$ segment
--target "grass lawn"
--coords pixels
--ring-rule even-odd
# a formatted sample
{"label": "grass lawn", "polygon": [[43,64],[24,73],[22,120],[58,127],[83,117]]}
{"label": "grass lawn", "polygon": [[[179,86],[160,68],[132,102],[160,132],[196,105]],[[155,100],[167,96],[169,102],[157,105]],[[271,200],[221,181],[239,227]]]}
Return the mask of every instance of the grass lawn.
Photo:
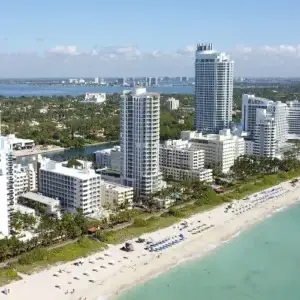
{"label": "grass lawn", "polygon": [[1,286],[5,285],[13,281],[21,279],[21,278],[14,269],[10,268],[4,268],[0,269],[0,286]]}
{"label": "grass lawn", "polygon": [[80,257],[85,257],[93,253],[106,249],[108,247],[105,244],[91,239],[87,237],[83,237],[83,238],[76,242],[72,244],[67,245],[53,249],[36,249],[22,255],[18,261],[14,266],[17,271],[21,273],[29,274],[62,262],[66,262],[74,260]]}
{"label": "grass lawn", "polygon": [[152,217],[146,220],[145,221],[145,226],[140,226],[132,225],[128,227],[115,231],[108,232],[104,234],[105,238],[105,241],[110,244],[118,244],[132,239],[140,236],[146,233],[153,232],[162,228],[164,228],[170,226],[175,223],[180,221],[180,219],[175,217],[169,216],[167,217]]}

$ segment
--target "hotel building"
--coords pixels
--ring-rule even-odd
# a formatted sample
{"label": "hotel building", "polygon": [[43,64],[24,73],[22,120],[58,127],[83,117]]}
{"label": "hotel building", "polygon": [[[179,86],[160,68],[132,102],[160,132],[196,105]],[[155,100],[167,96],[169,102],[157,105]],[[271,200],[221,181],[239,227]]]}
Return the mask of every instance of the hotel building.
{"label": "hotel building", "polygon": [[229,127],[232,120],[233,88],[233,73],[234,63],[227,54],[217,52],[212,48],[212,44],[202,44],[197,46],[195,62],[195,105],[196,109],[195,122],[196,131],[200,131],[206,133],[217,133],[221,130]]}
{"label": "hotel building", "polygon": [[185,131],[181,132],[181,139],[188,140],[191,144],[191,149],[202,150],[204,153],[204,162],[206,168],[217,168],[221,173],[225,173],[229,172],[231,167],[234,163],[235,159],[240,156],[245,154],[245,142],[243,138],[236,136],[234,136],[231,134],[229,129],[224,129],[219,132],[219,134],[212,134],[204,135],[200,132],[192,131]]}
{"label": "hotel building", "polygon": [[80,169],[69,168],[60,163],[44,158],[40,163],[39,172],[39,191],[46,196],[60,200],[61,207],[67,211],[74,212],[78,209],[82,209],[85,215],[91,215],[98,214],[101,209],[101,176],[97,174],[86,164]]}
{"label": "hotel building", "polygon": [[[270,124],[270,118],[274,120],[272,122],[276,128],[276,153],[284,145],[287,139],[288,129],[288,109],[286,104],[279,101],[275,102],[271,100],[251,95],[244,94],[242,98],[242,125],[243,131],[248,132],[250,138],[254,139],[254,135],[257,134],[257,125],[259,128],[262,124],[262,119],[264,118],[261,110],[260,112],[260,116],[261,117],[257,118],[258,111],[262,109],[266,110],[265,115],[269,121],[265,121]],[[260,135],[264,137],[264,134]]]}
{"label": "hotel building", "polygon": [[204,181],[212,181],[212,169],[204,169],[204,151],[200,150],[192,149],[192,145],[188,141],[178,140],[169,140],[160,146],[160,168],[164,176],[177,180],[183,180],[190,179]]}

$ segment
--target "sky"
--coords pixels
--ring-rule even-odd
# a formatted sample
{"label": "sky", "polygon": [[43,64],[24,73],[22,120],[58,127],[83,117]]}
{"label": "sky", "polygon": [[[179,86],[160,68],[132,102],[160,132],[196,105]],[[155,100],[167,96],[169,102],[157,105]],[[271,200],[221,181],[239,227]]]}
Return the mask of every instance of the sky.
{"label": "sky", "polygon": [[250,1],[236,0],[216,0],[212,1],[194,0],[125,0],[115,0],[111,1],[101,0],[53,0],[49,1],[33,0],[12,0],[1,2],[0,17],[0,78],[23,77],[65,77],[178,76],[194,76],[195,45],[202,42],[213,43],[213,47],[218,51],[228,53],[235,62],[235,76],[248,76],[261,77],[265,76],[300,77],[300,43],[298,31],[300,27],[300,0],[254,0]]}

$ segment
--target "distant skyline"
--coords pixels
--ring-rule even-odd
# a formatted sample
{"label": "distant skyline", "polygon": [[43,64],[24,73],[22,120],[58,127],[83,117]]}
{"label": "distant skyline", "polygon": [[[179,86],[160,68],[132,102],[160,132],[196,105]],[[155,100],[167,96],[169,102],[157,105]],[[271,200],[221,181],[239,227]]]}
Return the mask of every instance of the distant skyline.
{"label": "distant skyline", "polygon": [[235,62],[235,76],[264,77],[297,77],[300,73],[300,42],[296,30],[300,25],[298,14],[300,10],[300,3],[295,0],[282,1],[274,0],[244,2],[236,0],[226,1],[217,0],[213,2],[205,1],[188,0],[175,3],[170,0],[160,1],[156,0],[144,1],[129,0],[125,2],[120,0],[110,1],[91,0],[86,3],[78,0],[53,1],[42,3],[36,0],[19,1],[11,0],[2,3],[0,14],[0,78],[19,77],[91,77],[142,76],[146,74],[150,76],[194,76],[194,50],[197,43],[206,42],[212,43],[217,51],[229,53]]}

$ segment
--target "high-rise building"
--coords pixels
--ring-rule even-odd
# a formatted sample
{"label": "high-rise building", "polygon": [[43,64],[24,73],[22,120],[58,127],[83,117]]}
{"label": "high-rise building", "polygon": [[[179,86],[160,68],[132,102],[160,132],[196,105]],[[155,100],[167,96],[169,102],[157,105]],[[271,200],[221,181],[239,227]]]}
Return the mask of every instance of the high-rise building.
{"label": "high-rise building", "polygon": [[233,86],[233,74],[234,62],[230,60],[230,57],[224,53],[219,53],[212,49],[212,44],[202,44],[197,46],[195,62],[195,105],[196,109],[195,120],[195,130],[210,133],[217,133],[221,130],[229,127],[232,120]]}
{"label": "high-rise building", "polygon": [[293,134],[300,135],[300,101],[296,100],[292,101],[288,101],[287,103],[288,117],[288,132],[289,134]]}
{"label": "high-rise building", "polygon": [[275,102],[271,100],[251,95],[244,94],[242,98],[242,130],[249,133],[249,137],[253,138],[256,130],[257,122],[257,114],[259,110],[264,109],[266,110],[266,116],[273,118],[276,125],[276,145],[277,149],[281,148],[287,140],[288,126],[288,109],[286,104],[279,101]]}
{"label": "high-rise building", "polygon": [[121,98],[120,107],[120,127],[121,165],[121,181],[124,185],[133,187],[136,191],[136,195],[141,198],[145,198],[152,193],[157,191],[161,188],[162,182],[162,176],[159,167],[160,116],[160,95],[157,93],[148,93],[145,88],[138,87],[134,92],[124,93]]}
{"label": "high-rise building", "polygon": [[8,236],[10,232],[10,217],[14,210],[14,195],[13,174],[13,156],[8,143],[6,142],[4,137],[0,136],[0,235]]}
{"label": "high-rise building", "polygon": [[276,121],[272,113],[268,113],[266,109],[257,109],[256,118],[256,124],[254,134],[253,154],[259,156],[271,157],[275,157],[277,149],[276,141],[277,137],[276,134],[277,130]]}

